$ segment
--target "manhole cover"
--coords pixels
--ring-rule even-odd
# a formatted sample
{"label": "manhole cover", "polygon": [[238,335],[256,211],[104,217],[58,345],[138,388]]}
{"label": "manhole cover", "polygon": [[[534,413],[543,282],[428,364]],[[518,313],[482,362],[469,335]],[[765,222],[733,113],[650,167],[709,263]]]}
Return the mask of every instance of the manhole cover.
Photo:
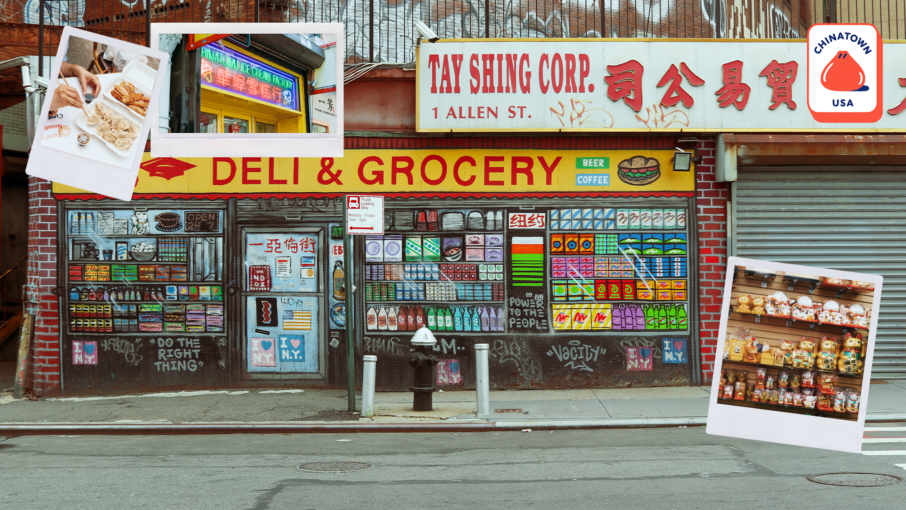
{"label": "manhole cover", "polygon": [[876,487],[892,485],[902,482],[903,479],[895,476],[889,475],[865,473],[831,473],[808,477],[808,480],[817,483],[838,486],[865,487]]}
{"label": "manhole cover", "polygon": [[337,461],[327,461],[323,462],[316,462],[301,464],[297,467],[301,470],[313,472],[346,472],[370,469],[374,466],[371,464],[359,462]]}

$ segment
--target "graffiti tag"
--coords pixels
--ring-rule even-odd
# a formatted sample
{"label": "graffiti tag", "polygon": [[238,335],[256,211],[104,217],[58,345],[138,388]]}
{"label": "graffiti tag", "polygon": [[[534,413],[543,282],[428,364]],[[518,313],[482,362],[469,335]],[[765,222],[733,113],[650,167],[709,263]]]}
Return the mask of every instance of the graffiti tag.
{"label": "graffiti tag", "polygon": [[568,368],[591,372],[595,371],[587,363],[597,361],[599,356],[606,354],[606,349],[596,346],[585,344],[578,340],[571,340],[566,346],[558,345],[552,346],[547,352],[548,356],[557,356],[559,362],[567,361],[564,366]]}

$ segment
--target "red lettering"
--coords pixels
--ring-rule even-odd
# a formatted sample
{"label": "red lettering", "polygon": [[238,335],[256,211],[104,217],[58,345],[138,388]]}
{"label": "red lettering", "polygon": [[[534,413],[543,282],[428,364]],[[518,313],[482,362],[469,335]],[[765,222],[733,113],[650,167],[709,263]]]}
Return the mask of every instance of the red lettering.
{"label": "red lettering", "polygon": [[525,53],[520,56],[519,67],[520,91],[524,94],[530,93],[530,84],[531,72],[525,70],[526,67],[530,68],[530,64],[528,54]]}
{"label": "red lettering", "polygon": [[435,54],[429,55],[428,66],[432,72],[432,85],[430,91],[432,93],[437,93],[437,87],[436,83],[437,79],[437,67],[439,67],[439,56]]}
{"label": "red lettering", "polygon": [[449,60],[448,55],[445,54],[443,60],[441,82],[440,93],[452,93],[452,86],[451,82],[449,64]]}
{"label": "red lettering", "polygon": [[470,73],[471,77],[470,84],[470,92],[473,94],[477,94],[479,90],[481,82],[480,73],[478,66],[478,61],[479,59],[477,54],[472,54],[470,58]]}
{"label": "red lettering", "polygon": [[503,75],[503,68],[504,54],[498,54],[497,57],[498,66],[497,81],[497,93],[504,93],[503,80],[504,82]]}
{"label": "red lettering", "polygon": [[[421,176],[424,182],[432,186],[436,186],[442,183],[446,177],[447,167],[444,158],[438,155],[429,155],[421,162]],[[432,179],[428,177],[426,170],[427,164],[432,161],[436,161],[440,163],[441,172],[439,177],[435,179]]]}
{"label": "red lettering", "polygon": [[559,53],[555,53],[551,61],[551,85],[555,93],[559,93],[561,91],[563,82],[563,63],[562,58]]}
{"label": "red lettering", "polygon": [[300,182],[298,180],[299,176],[299,159],[297,158],[293,158],[293,184],[296,185]]}
{"label": "red lettering", "polygon": [[546,174],[546,185],[550,186],[552,183],[552,175],[554,171],[559,163],[563,157],[558,157],[548,166],[543,156],[539,156],[539,160]]}
{"label": "red lettering", "polygon": [[586,78],[589,76],[590,68],[590,60],[587,54],[579,54],[579,87],[578,92],[583,93],[585,92],[585,87],[584,83]]}
{"label": "red lettering", "polygon": [[517,77],[516,71],[517,59],[517,54],[506,54],[506,61],[507,67],[505,92],[508,93],[517,91],[516,81]]}
{"label": "red lettering", "polygon": [[566,68],[566,83],[565,92],[576,92],[577,88],[575,79],[576,65],[576,60],[575,55],[571,54],[565,54]]}
{"label": "red lettering", "polygon": [[450,118],[452,116],[453,118],[457,118],[456,113],[453,107],[450,107],[447,115],[446,118]]}
{"label": "red lettering", "polygon": [[476,161],[472,157],[468,156],[463,156],[458,159],[454,165],[453,176],[454,174],[454,180],[461,186],[470,186],[475,180],[475,175],[469,176],[469,180],[463,180],[459,174],[459,170],[461,165],[467,162],[473,167],[477,167]]}
{"label": "red lettering", "polygon": [[364,174],[366,164],[373,162],[375,162],[379,165],[383,165],[383,161],[378,156],[370,156],[363,159],[360,163],[358,169],[358,175],[361,181],[366,184],[371,185],[377,184],[382,185],[384,184],[384,176],[383,171],[377,170],[373,172],[374,178],[366,178]]}
{"label": "red lettering", "polygon": [[546,64],[549,70],[550,66],[548,54],[544,53],[546,54],[542,54],[539,65],[539,85],[543,94],[547,93],[549,87],[549,83],[545,83],[543,71]]}
{"label": "red lettering", "polygon": [[487,186],[500,186],[504,185],[504,181],[491,181],[491,173],[501,173],[505,170],[502,166],[498,167],[491,166],[491,163],[502,162],[505,160],[504,156],[485,156],[484,175],[484,184]]}
{"label": "red lettering", "polygon": [[[220,158],[216,157],[212,159],[213,165],[213,185],[220,186],[230,183],[235,177],[237,170],[235,162],[232,158]],[[223,179],[218,178],[218,163],[227,163],[230,168],[230,173],[228,177]]]}
{"label": "red lettering", "polygon": [[[511,164],[511,186],[517,186],[517,176],[520,174],[527,176],[527,185],[533,185],[533,176],[532,171],[534,160],[532,157],[520,156],[513,156]],[[525,166],[520,166],[521,164]]]}
{"label": "red lettering", "polygon": [[268,184],[286,184],[289,182],[284,179],[275,179],[274,171],[275,163],[274,158],[269,158],[269,173]]}
{"label": "red lettering", "polygon": [[494,54],[482,54],[482,93],[494,93],[494,79],[493,72]]}
{"label": "red lettering", "polygon": [[413,180],[412,171],[414,167],[414,162],[412,158],[408,156],[394,156],[391,160],[391,183],[396,186],[397,182],[397,174],[400,173],[406,175],[409,186],[413,184]]}
{"label": "red lettering", "polygon": [[242,184],[261,184],[261,180],[251,180],[247,177],[249,173],[257,173],[261,171],[261,168],[251,167],[250,168],[249,163],[260,163],[262,158],[242,158]]}
{"label": "red lettering", "polygon": [[451,55],[451,57],[454,75],[454,87],[453,89],[454,93],[460,93],[460,85],[459,80],[461,67],[463,59],[463,54]]}

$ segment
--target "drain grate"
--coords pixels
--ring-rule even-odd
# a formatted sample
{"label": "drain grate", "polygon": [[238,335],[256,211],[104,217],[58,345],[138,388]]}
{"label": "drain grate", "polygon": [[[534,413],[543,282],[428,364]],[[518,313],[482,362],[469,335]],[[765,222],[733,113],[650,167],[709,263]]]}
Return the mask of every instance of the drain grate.
{"label": "drain grate", "polygon": [[839,486],[862,487],[877,487],[893,485],[902,482],[902,478],[890,475],[865,473],[831,473],[812,476],[807,478],[810,481],[821,484]]}
{"label": "drain grate", "polygon": [[372,468],[372,464],[360,462],[340,461],[324,461],[322,462],[314,462],[297,465],[297,468],[304,471],[315,472],[328,472],[337,473],[364,470]]}

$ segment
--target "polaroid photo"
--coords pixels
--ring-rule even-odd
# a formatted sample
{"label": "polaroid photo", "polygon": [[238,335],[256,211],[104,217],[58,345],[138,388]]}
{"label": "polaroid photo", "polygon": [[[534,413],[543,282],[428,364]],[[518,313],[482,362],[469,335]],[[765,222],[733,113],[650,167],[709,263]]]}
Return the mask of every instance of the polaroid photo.
{"label": "polaroid photo", "polygon": [[168,65],[168,56],[160,51],[65,26],[48,81],[47,92],[40,116],[27,167],[27,174],[126,201],[131,200],[149,131],[156,122],[156,103],[163,80],[163,71]]}
{"label": "polaroid photo", "polygon": [[169,54],[172,64],[163,86],[159,112],[153,113],[161,119],[159,128],[151,131],[151,157],[343,157],[343,25],[336,23],[156,23],[151,25],[151,46]]}
{"label": "polaroid photo", "polygon": [[883,278],[881,276],[734,257],[729,256],[706,432],[710,434],[855,453],[861,451]]}

